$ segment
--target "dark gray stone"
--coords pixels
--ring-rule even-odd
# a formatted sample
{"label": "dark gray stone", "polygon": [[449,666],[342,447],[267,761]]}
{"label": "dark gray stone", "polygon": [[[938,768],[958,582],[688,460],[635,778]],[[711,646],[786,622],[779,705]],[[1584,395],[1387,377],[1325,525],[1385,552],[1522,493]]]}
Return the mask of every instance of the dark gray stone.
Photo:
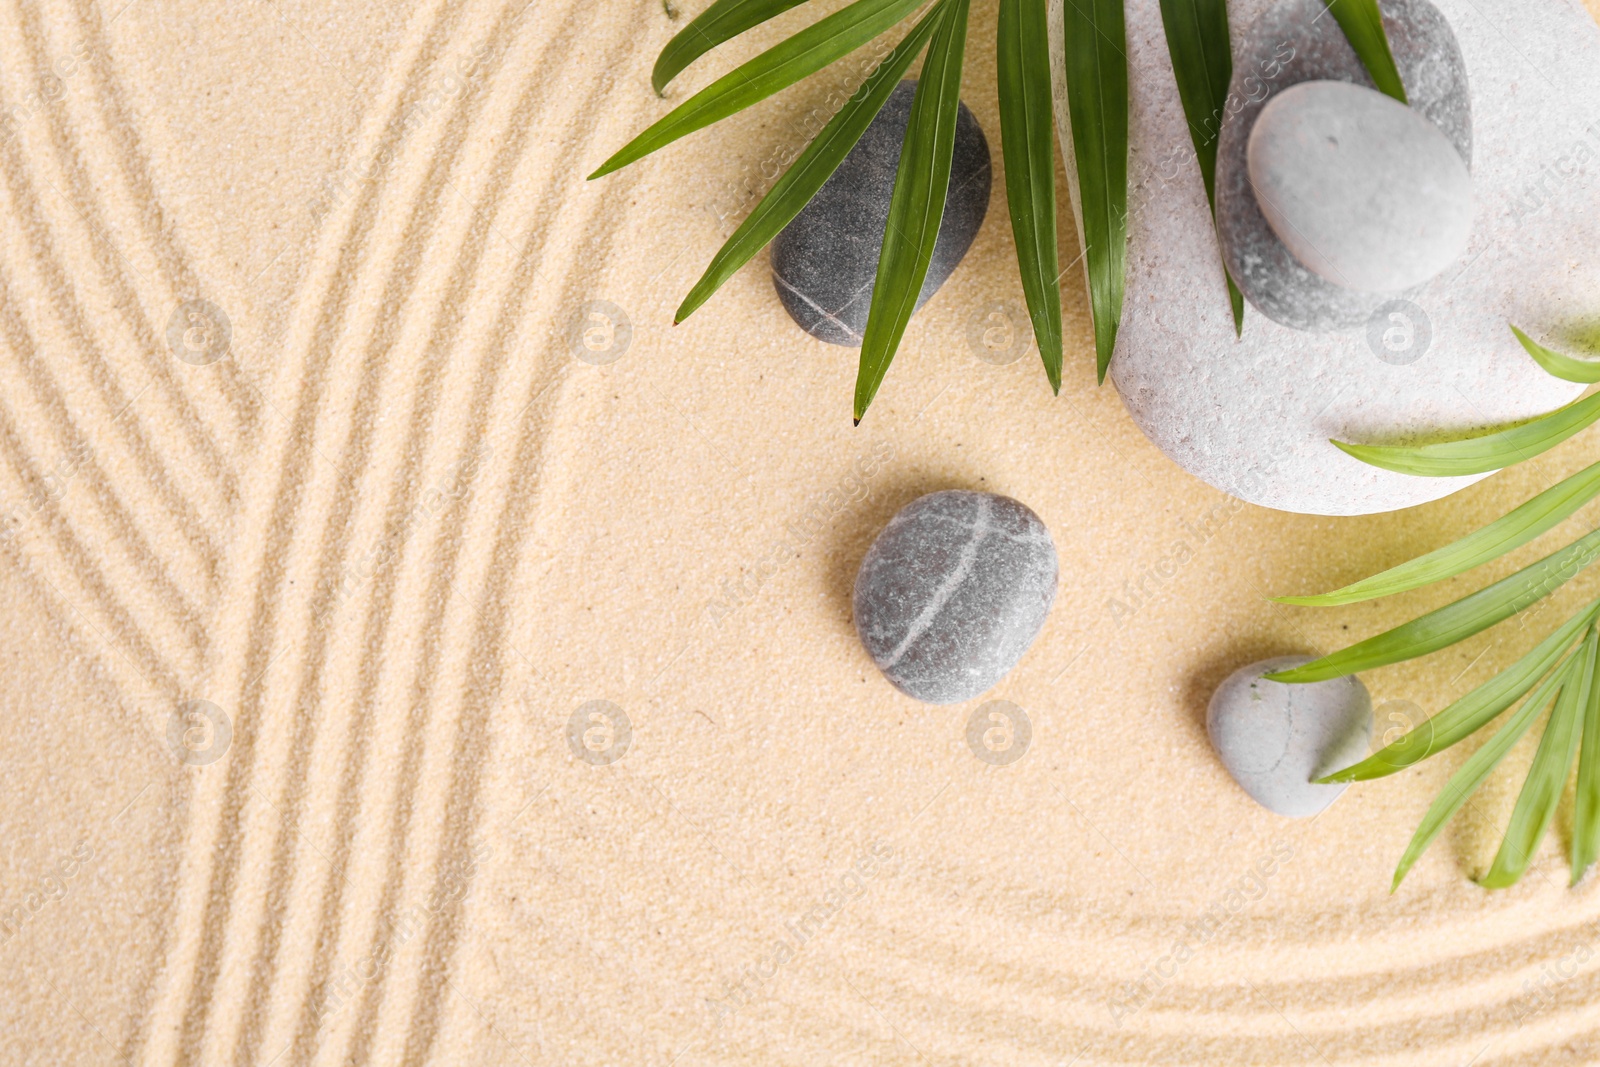
{"label": "dark gray stone", "polygon": [[1058,571],[1057,553],[1047,528],[1033,511],[1011,498],[983,492],[949,490],[922,496],[899,511],[876,539],[861,564],[854,587],[854,615],[858,634],[875,663],[895,686],[916,699],[935,704],[950,704],[972,699],[995,685],[1012,669],[1037,636],[1053,603]]}
{"label": "dark gray stone", "polygon": [[[1228,105],[1232,112],[1222,121],[1216,175],[1217,228],[1225,262],[1239,288],[1254,307],[1278,323],[1300,330],[1331,331],[1364,325],[1383,304],[1396,297],[1416,296],[1421,286],[1395,294],[1363,293],[1336,285],[1301,264],[1277,236],[1260,210],[1250,184],[1247,156],[1250,133],[1263,107],[1280,92],[1305,81],[1341,81],[1376,89],[1334,18],[1327,16],[1324,0],[1280,0],[1246,30],[1235,64]],[[1466,70],[1455,36],[1441,13],[1427,0],[1379,0],[1385,28],[1411,106],[1441,130],[1470,169],[1472,158],[1472,117]]]}
{"label": "dark gray stone", "polygon": [[[851,152],[809,203],[772,242],[771,259],[775,288],[786,310],[802,328],[821,341],[859,347],[866,322],[901,149],[917,83],[907,79],[896,87]],[[939,234],[916,306],[919,310],[951,275],[975,239],[989,204],[992,171],[987,140],[971,111],[963,104],[959,105],[949,188]]]}
{"label": "dark gray stone", "polygon": [[1291,817],[1313,816],[1331,804],[1346,788],[1346,784],[1314,784],[1313,779],[1358,762],[1369,754],[1373,724],[1371,701],[1365,686],[1354,675],[1315,683],[1291,684],[1266,680],[1262,675],[1311,662],[1309,656],[1281,656],[1245,666],[1228,677],[1216,690],[1209,703],[1207,723],[1209,737],[1227,771],[1252,799],[1270,810]]}

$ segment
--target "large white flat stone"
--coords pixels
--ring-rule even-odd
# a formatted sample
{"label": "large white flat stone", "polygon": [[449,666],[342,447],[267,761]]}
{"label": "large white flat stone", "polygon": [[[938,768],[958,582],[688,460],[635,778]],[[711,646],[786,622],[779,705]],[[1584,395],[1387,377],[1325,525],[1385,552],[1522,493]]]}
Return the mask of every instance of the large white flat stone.
{"label": "large white flat stone", "polygon": [[[1253,503],[1296,512],[1350,515],[1392,510],[1439,498],[1478,479],[1423,479],[1374,469],[1339,452],[1327,439],[1394,442],[1527,418],[1572,400],[1579,387],[1547,377],[1521,350],[1506,325],[1512,321],[1537,336],[1550,336],[1600,310],[1600,76],[1600,30],[1579,5],[1560,0],[1525,0],[1509,11],[1460,0],[1436,0],[1459,40],[1471,91],[1476,216],[1473,236],[1461,260],[1398,307],[1382,309],[1369,324],[1335,332],[1302,332],[1275,323],[1247,305],[1243,339],[1235,340],[1215,236],[1168,56],[1157,0],[1128,0],[1127,21],[1131,103],[1129,249],[1126,304],[1110,376],[1138,425],[1169,457],[1204,481]],[[1272,5],[1266,0],[1237,0],[1229,5],[1236,61],[1252,22]],[[1054,12],[1058,123],[1072,159],[1061,83],[1058,12]]]}

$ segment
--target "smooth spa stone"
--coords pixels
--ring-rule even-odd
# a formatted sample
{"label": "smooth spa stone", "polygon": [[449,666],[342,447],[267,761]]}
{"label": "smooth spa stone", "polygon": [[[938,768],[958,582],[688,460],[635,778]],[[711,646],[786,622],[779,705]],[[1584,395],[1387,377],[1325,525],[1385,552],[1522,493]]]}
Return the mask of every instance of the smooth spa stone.
{"label": "smooth spa stone", "polygon": [[[1436,478],[1400,474],[1361,463],[1329,442],[1414,442],[1523,420],[1573,401],[1583,388],[1549,376],[1519,347],[1507,323],[1553,338],[1595,314],[1600,271],[1600,28],[1584,8],[1567,0],[1519,0],[1514,24],[1486,17],[1480,0],[1379,0],[1398,66],[1415,108],[1442,130],[1470,167],[1477,207],[1470,244],[1460,261],[1422,287],[1393,296],[1357,293],[1330,284],[1294,260],[1255,205],[1245,164],[1250,118],[1277,92],[1304,81],[1335,80],[1368,85],[1365,74],[1321,0],[1228,0],[1235,68],[1217,164],[1218,221],[1213,223],[1172,69],[1158,0],[1125,0],[1130,97],[1129,204],[1125,302],[1108,376],[1140,430],[1183,470],[1224,492],[1265,507],[1312,514],[1355,515],[1414,506],[1453,493],[1483,476]],[[1070,146],[1058,0],[1051,0],[1052,70],[1063,146]],[[1219,249],[1219,231],[1233,239],[1225,250],[1247,299],[1241,336],[1235,336]],[[1061,281],[1084,286],[1081,261]],[[1065,266],[1082,248],[1062,252]]]}
{"label": "smooth spa stone", "polygon": [[[1272,222],[1253,186],[1249,158],[1255,127],[1279,98],[1311,83],[1334,81],[1360,87],[1381,96],[1335,20],[1322,17],[1324,0],[1279,0],[1245,33],[1245,61],[1229,87],[1238,108],[1223,121],[1219,139],[1217,170],[1217,232],[1232,274],[1253,308],[1287,327],[1311,331],[1337,330],[1364,324],[1377,308],[1396,295],[1411,295],[1409,284],[1378,292],[1333,281],[1297,256]],[[1429,0],[1388,0],[1381,5],[1398,69],[1407,92],[1410,116],[1429,122],[1454,149],[1463,167],[1470,171],[1473,148],[1472,102],[1463,56],[1449,22]]]}
{"label": "smooth spa stone", "polygon": [[1226,770],[1250,797],[1269,810],[1291,817],[1309,817],[1325,809],[1345,790],[1346,784],[1315,784],[1313,779],[1358,762],[1369,754],[1373,725],[1372,703],[1364,684],[1353,676],[1313,683],[1289,684],[1263,679],[1264,674],[1311,662],[1310,656],[1282,656],[1254,663],[1235,671],[1217,688],[1208,705],[1207,727],[1210,740]]}
{"label": "smooth spa stone", "polygon": [[901,509],[874,541],[860,566],[854,586],[853,605],[856,629],[866,650],[892,684],[914,698],[931,704],[951,704],[974,698],[999,682],[1017,663],[1040,632],[1054,599],[1058,572],[1057,553],[1048,529],[1033,511],[1013,499],[985,492],[950,490],[924,495]]}
{"label": "smooth spa stone", "polygon": [[1365,292],[1392,293],[1428,282],[1461,256],[1470,236],[1474,208],[1471,176],[1456,149],[1437,127],[1415,110],[1374,89],[1339,81],[1307,81],[1277,94],[1261,111],[1248,138],[1247,167],[1257,204],[1271,228],[1296,259],[1330,283]]}
{"label": "smooth spa stone", "polygon": [[[771,260],[775,289],[789,315],[813,337],[837,345],[860,346],[865,328],[900,155],[917,83],[907,79],[896,87],[858,142],[810,202],[772,242]],[[949,188],[941,226],[916,306],[919,310],[953,273],[977,235],[989,204],[992,174],[988,143],[973,113],[962,103],[958,110]]]}

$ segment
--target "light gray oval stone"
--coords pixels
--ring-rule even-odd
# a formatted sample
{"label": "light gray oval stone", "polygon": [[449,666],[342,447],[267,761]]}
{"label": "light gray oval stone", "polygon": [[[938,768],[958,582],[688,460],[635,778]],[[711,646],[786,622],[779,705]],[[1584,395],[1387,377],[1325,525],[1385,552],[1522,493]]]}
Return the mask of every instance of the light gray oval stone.
{"label": "light gray oval stone", "polygon": [[1013,668],[1040,632],[1054,599],[1058,570],[1057,553],[1048,529],[1033,511],[1012,498],[984,492],[953,490],[924,495],[901,509],[874,541],[857,572],[853,600],[855,624],[863,646],[891,683],[913,698],[933,704],[950,704],[972,699],[995,685]]}
{"label": "light gray oval stone", "polygon": [[[902,145],[917,83],[907,79],[896,87],[853,149],[807,205],[773,240],[771,260],[775,289],[789,315],[813,337],[837,345],[860,346],[864,333]],[[989,148],[980,125],[965,104],[959,104],[949,187],[940,229],[916,306],[919,310],[954,272],[978,233],[990,199],[992,175]]]}
{"label": "light gray oval stone", "polygon": [[1424,283],[1458,259],[1468,243],[1474,210],[1471,177],[1459,154],[1439,129],[1413,109],[1374,89],[1337,81],[1303,82],[1275,96],[1262,110],[1248,138],[1247,159],[1252,191],[1270,227],[1297,260],[1334,285],[1366,292],[1395,292]]}
{"label": "light gray oval stone", "polygon": [[[1216,178],[1216,230],[1230,273],[1251,305],[1272,320],[1297,330],[1330,331],[1364,325],[1393,294],[1375,295],[1329,281],[1298,260],[1268,222],[1252,189],[1248,163],[1249,139],[1262,112],[1278,96],[1305,82],[1338,81],[1377,90],[1335,19],[1326,16],[1324,0],[1275,0],[1246,30],[1219,136]],[[1473,115],[1465,62],[1449,21],[1429,0],[1383,0],[1380,6],[1394,57],[1412,109],[1440,129],[1470,170],[1473,154]]]}
{"label": "light gray oval stone", "polygon": [[1289,684],[1264,679],[1262,675],[1311,662],[1312,656],[1281,656],[1254,663],[1235,671],[1215,691],[1208,706],[1207,725],[1209,737],[1225,768],[1246,793],[1267,809],[1290,817],[1307,817],[1322,811],[1344,791],[1346,784],[1314,784],[1313,779],[1358,762],[1369,754],[1373,724],[1371,701],[1363,682],[1353,676],[1313,683]]}

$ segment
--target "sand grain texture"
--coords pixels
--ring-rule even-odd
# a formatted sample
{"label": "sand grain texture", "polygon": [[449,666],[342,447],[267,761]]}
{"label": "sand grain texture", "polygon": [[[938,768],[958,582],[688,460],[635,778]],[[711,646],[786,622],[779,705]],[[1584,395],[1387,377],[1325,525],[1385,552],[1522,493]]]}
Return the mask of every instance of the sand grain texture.
{"label": "sand grain texture", "polygon": [[[805,337],[784,315],[758,259],[684,326],[669,325],[678,300],[840,82],[831,72],[600,183],[581,178],[643,123],[808,17],[794,11],[686,73],[661,102],[649,90],[650,62],[689,12],[675,4],[433,0],[415,4],[0,2],[0,441],[3,826],[0,909],[22,921],[1,933],[0,1063],[276,1064],[408,1063],[1541,1064],[1600,1060],[1600,895],[1565,885],[1563,815],[1522,886],[1492,895],[1475,888],[1515,796],[1515,777],[1496,778],[1391,898],[1387,878],[1416,820],[1465,750],[1348,794],[1313,823],[1289,823],[1253,806],[1230,782],[1204,740],[1205,700],[1235,666],[1273,654],[1326,651],[1466,592],[1473,582],[1325,613],[1266,607],[1261,594],[1332,587],[1446,541],[1594,457],[1590,437],[1423,509],[1343,520],[1290,516],[1232,502],[1167,463],[1093,377],[1087,311],[1069,286],[1067,381],[1052,400],[1033,354],[1001,366],[979,359],[970,339],[1020,305],[1002,183],[968,259],[916,319],[867,421],[850,427],[850,355]],[[924,491],[985,489],[1022,499],[1049,524],[1063,562],[1055,612],[1012,677],[977,702],[933,710],[889,688],[855,639],[848,608],[856,563],[891,514]],[[1430,658],[1369,675],[1382,733],[1400,699],[1432,710],[1508,663],[1560,617],[1554,610]],[[227,355],[202,367],[178,360],[166,337],[175,307],[199,297],[227,316]],[[967,724],[989,698],[1025,709],[1033,739],[1015,763],[975,759]],[[573,710],[600,699],[624,710],[632,737],[619,760],[582,760],[568,740]],[[992,48],[972,47],[963,97],[995,136]],[[198,699],[227,717],[228,743],[173,714]],[[1594,517],[1589,512],[1490,570],[1509,574]],[[994,4],[974,8],[976,39],[993,39]],[[1594,591],[1586,577],[1554,597],[1567,607]]]}

